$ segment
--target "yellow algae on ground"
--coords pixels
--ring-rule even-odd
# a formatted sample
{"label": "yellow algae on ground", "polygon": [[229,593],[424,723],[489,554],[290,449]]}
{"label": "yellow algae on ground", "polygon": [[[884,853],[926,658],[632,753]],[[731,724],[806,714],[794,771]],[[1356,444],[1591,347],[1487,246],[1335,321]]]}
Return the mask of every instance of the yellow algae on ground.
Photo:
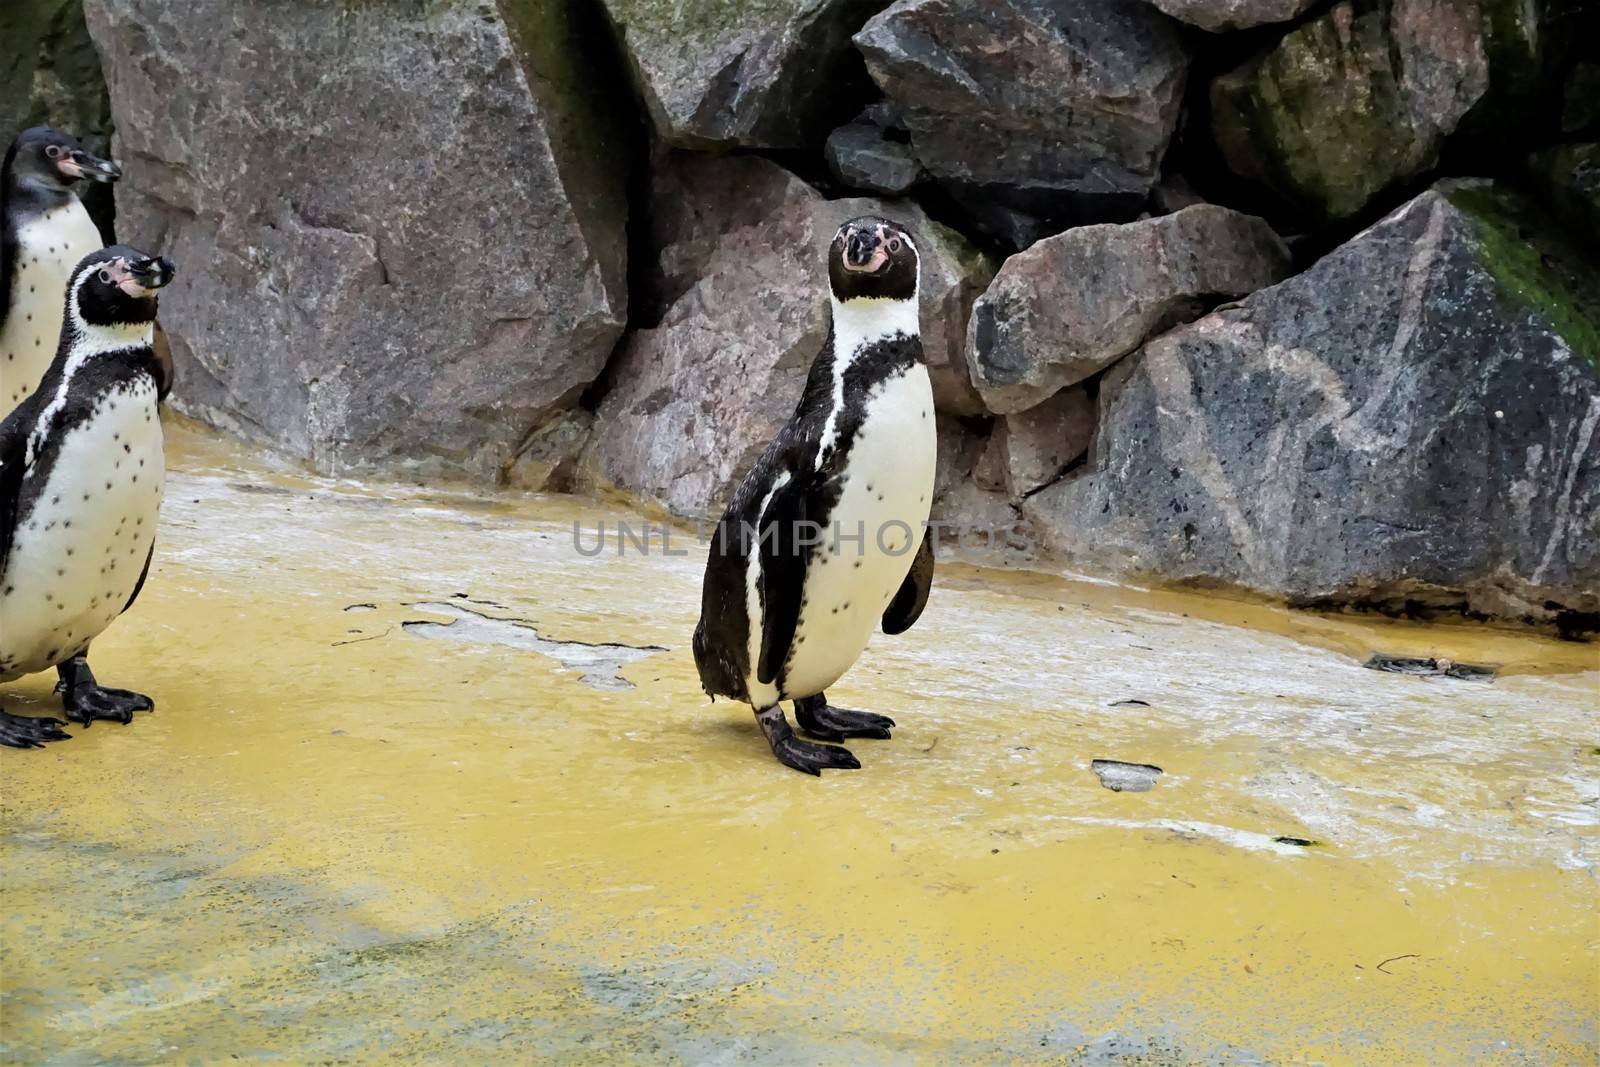
{"label": "yellow algae on ground", "polygon": [[[689,652],[703,549],[683,540],[687,555],[579,554],[571,527],[627,517],[617,506],[513,494],[493,497],[301,477],[177,427],[157,562],[141,602],[94,646],[100,679],[152,693],[159,709],[127,728],[102,723],[44,751],[0,753],[1,1052],[8,1062],[207,1062],[235,1055],[307,1060],[554,1058],[590,1061],[1581,1063],[1595,1058],[1597,737],[1593,648],[1486,629],[1326,619],[1235,602],[947,567],[917,628],[874,645],[831,697],[899,719],[893,741],[854,743],[864,769],[811,780],[773,761],[747,709],[703,697]],[[1371,650],[1505,665],[1494,684],[1382,674],[1359,667]],[[1089,769],[1096,757],[1153,763],[1166,771],[1149,793],[1110,792]],[[3,691],[10,711],[49,713],[51,679],[36,675]]]}

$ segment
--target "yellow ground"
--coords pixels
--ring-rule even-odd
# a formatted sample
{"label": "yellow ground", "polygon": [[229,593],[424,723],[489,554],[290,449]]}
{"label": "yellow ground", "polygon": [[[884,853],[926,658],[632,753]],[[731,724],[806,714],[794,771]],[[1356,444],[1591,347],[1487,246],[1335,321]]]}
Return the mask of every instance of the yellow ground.
{"label": "yellow ground", "polygon": [[[812,780],[773,761],[747,709],[700,694],[687,642],[697,611],[701,549],[677,533],[673,557],[575,553],[571,522],[623,518],[622,511],[562,498],[471,496],[299,478],[177,428],[164,529],[144,599],[94,646],[100,680],[149,692],[159,707],[127,728],[103,723],[47,750],[2,753],[0,1052],[12,1062],[451,1060],[559,1058],[583,1062],[1594,1063],[1599,974],[1595,648],[1460,626],[1424,628],[1316,618],[1234,603],[947,566],[916,629],[875,643],[833,698],[899,719],[893,741],[854,743],[864,769]],[[453,617],[410,604],[452,602],[491,617],[527,620],[544,639],[665,646],[620,668],[634,689],[607,689],[611,668],[564,667],[555,657],[402,623]],[[1358,665],[1374,649],[1507,665],[1494,685],[1380,674]],[[1108,792],[1088,769],[1095,757],[1154,762],[1167,772],[1149,793]],[[6,687],[11,711],[50,713],[49,677]]]}

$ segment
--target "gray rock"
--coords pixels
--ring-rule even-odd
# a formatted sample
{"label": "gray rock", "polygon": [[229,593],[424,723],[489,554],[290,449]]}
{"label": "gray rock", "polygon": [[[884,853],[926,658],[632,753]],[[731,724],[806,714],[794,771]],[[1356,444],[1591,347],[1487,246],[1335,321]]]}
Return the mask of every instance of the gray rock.
{"label": "gray rock", "polygon": [[874,79],[900,108],[915,154],[929,173],[969,207],[993,234],[1021,248],[1070,220],[1134,216],[1152,185],[1178,117],[1188,63],[1176,24],[1141,0],[1085,0],[1067,5],[1046,0],[1002,0],[978,6],[955,0],[901,0],[872,19],[855,38]]}
{"label": "gray rock", "polygon": [[720,508],[759,452],[793,411],[811,362],[826,339],[828,318],[825,251],[840,223],[866,212],[895,218],[910,227],[922,257],[922,324],[924,349],[936,381],[936,398],[958,403],[965,371],[959,350],[966,306],[991,275],[986,261],[951,232],[927,219],[914,204],[861,199],[829,200],[777,165],[754,156],[716,158],[684,153],[666,159],[654,192],[660,234],[672,241],[661,248],[661,286],[671,296],[660,322],[627,338],[611,371],[614,386],[601,405],[595,432],[580,466],[582,485],[621,488],[659,501],[680,515],[705,515]]}
{"label": "gray rock", "polygon": [[1444,141],[1488,92],[1491,79],[1485,17],[1479,0],[1448,4],[1432,0],[1382,0],[1358,5],[1347,0],[1288,34],[1271,49],[1213,81],[1211,88],[1212,131],[1225,159],[1234,172],[1263,183],[1316,217],[1343,218],[1357,214],[1379,194],[1433,167]]}
{"label": "gray rock", "polygon": [[1156,7],[1179,20],[1212,32],[1232,31],[1293,19],[1311,6],[1314,0],[1150,0]]}
{"label": "gray rock", "polygon": [[842,183],[849,187],[886,195],[899,195],[910,189],[921,175],[921,167],[907,144],[888,139],[881,128],[866,123],[854,122],[838,128],[829,135],[825,147],[825,158],[831,173]]}
{"label": "gray rock", "polygon": [[1290,268],[1287,251],[1268,225],[1260,219],[1213,205],[1197,205],[1167,216],[1130,223],[1079,227],[1041,242],[1007,260],[973,310],[967,338],[967,357],[974,384],[991,412],[1021,412],[1113,363],[1155,332],[1198,315],[1209,300],[1243,295],[1282,279]]}
{"label": "gray rock", "polygon": [[1592,270],[1554,259],[1524,207],[1505,194],[1480,186],[1427,192],[1327,256],[1305,273],[1154,340],[1102,378],[1097,442],[1086,470],[1030,497],[1024,506],[1057,559],[1104,574],[1232,584],[1309,605],[1456,610],[1582,626],[1582,613],[1600,610],[1600,291]]}
{"label": "gray rock", "polygon": [[998,419],[991,441],[1002,473],[1004,489],[1013,501],[1018,501],[1059,477],[1068,466],[1083,456],[1088,449],[1095,429],[1095,405],[1084,385],[1069,388],[1025,411]]}
{"label": "gray rock", "polygon": [[603,0],[634,70],[635,80],[657,133],[670,145],[700,149],[730,147],[800,148],[849,115],[837,109],[860,97],[852,88],[867,88],[849,51],[849,38],[885,0],[617,0]]}
{"label": "gray rock", "polygon": [[124,239],[168,252],[179,265],[179,281],[163,294],[162,314],[178,369],[175,405],[184,412],[295,454],[328,472],[372,464],[496,477],[531,430],[569,406],[604,367],[625,319],[625,149],[594,102],[589,63],[580,51],[517,47],[564,31],[560,16],[506,23],[482,3],[452,0],[416,7],[276,3],[242,18],[225,5],[189,5],[170,0],[89,0],[88,22],[106,65],[126,175],[118,197]]}

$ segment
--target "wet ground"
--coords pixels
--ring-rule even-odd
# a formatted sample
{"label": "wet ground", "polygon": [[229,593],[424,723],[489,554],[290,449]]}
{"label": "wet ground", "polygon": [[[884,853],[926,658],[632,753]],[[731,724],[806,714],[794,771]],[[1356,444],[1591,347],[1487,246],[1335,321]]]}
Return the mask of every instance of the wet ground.
{"label": "wet ground", "polygon": [[[94,646],[100,680],[152,693],[159,707],[127,728],[104,723],[42,751],[1,753],[0,1054],[7,1062],[135,1063],[269,1057],[292,1061],[554,1058],[599,1062],[1592,1063],[1598,1053],[1600,745],[1596,648],[1472,627],[1420,627],[1308,616],[1239,603],[944,565],[918,627],[875,643],[832,698],[899,719],[893,741],[853,743],[864,769],[812,780],[773,761],[747,709],[700,694],[687,642],[697,613],[700,550],[689,537],[587,557],[596,524],[628,513],[568,498],[493,497],[301,478],[180,429],[154,570],[141,602]],[[1374,653],[1501,667],[1493,682],[1363,669]],[[51,712],[48,677],[5,687],[10,710]]]}

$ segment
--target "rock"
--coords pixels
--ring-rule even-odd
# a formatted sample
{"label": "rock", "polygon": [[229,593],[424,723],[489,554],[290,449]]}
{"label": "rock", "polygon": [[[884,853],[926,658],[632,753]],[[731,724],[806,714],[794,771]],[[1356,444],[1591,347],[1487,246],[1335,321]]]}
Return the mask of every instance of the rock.
{"label": "rock", "polygon": [[[89,150],[105,157],[110,151],[112,130],[110,105],[99,59],[84,23],[82,0],[9,0],[0,7],[0,155],[21,130],[43,123],[70,132],[82,140]],[[109,240],[114,212],[111,187],[88,181],[77,186],[81,198]]]}
{"label": "rock", "polygon": [[1059,477],[1067,466],[1082,457],[1089,447],[1095,429],[1095,405],[1085,386],[1078,385],[1069,388],[1026,411],[997,420],[993,438],[1003,476],[1003,487],[1014,503]]}
{"label": "rock", "polygon": [[604,5],[619,33],[655,130],[668,145],[701,149],[730,147],[799,148],[817,142],[828,129],[849,115],[852,104],[870,89],[849,46],[850,37],[885,0],[811,0],[803,4],[777,0],[604,0]]}
{"label": "rock", "polygon": [[593,72],[563,16],[505,22],[483,3],[452,0],[411,8],[295,3],[269,5],[242,19],[224,5],[180,5],[173,0],[88,0],[87,19],[106,66],[126,174],[119,190],[120,228],[127,239],[171,254],[183,278],[163,295],[162,316],[178,367],[175,405],[185,413],[286,450],[328,472],[375,464],[496,477],[532,429],[572,405],[605,365],[625,319],[625,183],[630,146],[592,88]]}
{"label": "rock", "polygon": [[1568,44],[1554,0],[1460,0],[1347,0],[1285,35],[1274,47],[1215,80],[1210,89],[1213,134],[1229,166],[1240,175],[1262,182],[1312,216],[1341,220],[1358,214],[1377,198],[1434,167],[1446,139],[1461,126],[1494,153],[1546,131],[1553,136],[1560,124],[1560,74]]}
{"label": "rock", "polygon": [[1179,20],[1212,32],[1233,31],[1293,19],[1311,6],[1314,0],[1150,0],[1161,10]]}
{"label": "rock", "polygon": [[678,152],[664,160],[653,196],[662,268],[657,286],[669,296],[661,321],[628,337],[612,370],[613,387],[601,405],[595,434],[580,466],[584,485],[616,487],[658,500],[679,515],[700,515],[719,510],[757,455],[793,411],[810,365],[825,340],[828,322],[825,250],[840,224],[853,216],[870,213],[890,216],[909,226],[922,256],[922,325],[924,349],[936,382],[936,399],[960,405],[965,368],[960,349],[966,306],[992,274],[986,260],[912,204],[860,199],[829,200],[777,165],[755,156],[713,157]]}
{"label": "rock", "polygon": [[1268,225],[1260,219],[1213,205],[1197,205],[1167,216],[1131,223],[1079,227],[1041,242],[1008,260],[973,309],[965,353],[974,383],[989,411],[1005,414],[1022,411],[1109,366],[1155,332],[1200,314],[1208,301],[1243,295],[1278,281],[1288,272],[1289,254]]}
{"label": "rock", "polygon": [[1549,208],[1582,235],[1577,239],[1591,242],[1591,247],[1600,247],[1600,142],[1561,144],[1535,154],[1530,161],[1532,176]]}
{"label": "rock", "polygon": [[828,137],[825,148],[826,161],[832,175],[847,187],[888,195],[902,194],[911,188],[920,177],[921,167],[907,144],[889,140],[878,126],[855,122],[835,129]]}
{"label": "rock", "polygon": [[594,421],[593,414],[580,408],[556,413],[529,433],[512,458],[502,466],[499,482],[506,487],[545,492],[562,492],[570,489],[574,480],[577,461],[592,432]]}
{"label": "rock", "polygon": [[1155,179],[1178,117],[1188,63],[1176,24],[1140,0],[1086,0],[1068,5],[1044,0],[1003,0],[976,6],[955,0],[901,0],[872,19],[855,38],[874,80],[899,107],[917,158],[996,237],[1020,248],[1070,222],[1135,216]]}
{"label": "rock", "polygon": [[1023,505],[1054,556],[1075,567],[1112,575],[1235,585],[1317,607],[1358,606],[1394,611],[1460,611],[1562,624],[1600,607],[1600,367],[1600,288],[1591,269],[1568,262],[1515,197],[1489,187],[1464,185],[1426,192],[1296,277],[1153,340],[1102,378],[1096,446],[1085,470],[1037,493]]}
{"label": "rock", "polygon": [[1146,792],[1152,790],[1156,784],[1156,779],[1164,773],[1161,767],[1149,764],[1135,763],[1106,759],[1094,759],[1091,763],[1091,768],[1102,786],[1115,792]]}

